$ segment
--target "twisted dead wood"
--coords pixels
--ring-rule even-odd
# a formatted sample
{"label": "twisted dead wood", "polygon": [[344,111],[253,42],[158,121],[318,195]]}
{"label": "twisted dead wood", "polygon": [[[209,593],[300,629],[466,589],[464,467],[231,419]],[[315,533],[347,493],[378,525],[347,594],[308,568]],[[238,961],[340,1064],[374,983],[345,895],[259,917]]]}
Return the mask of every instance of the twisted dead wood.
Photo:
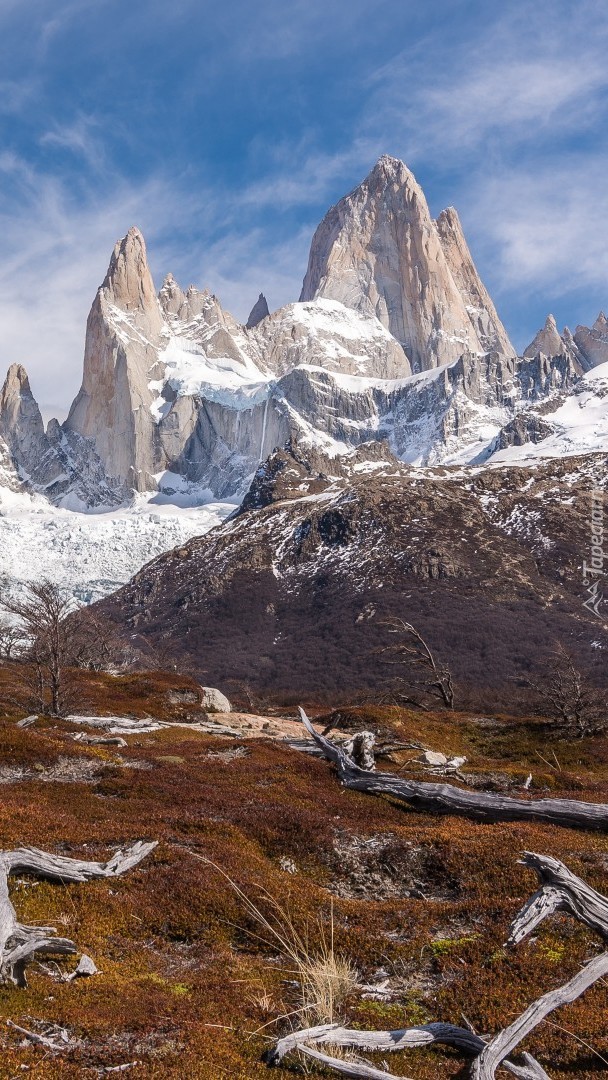
{"label": "twisted dead wood", "polygon": [[563,986],[544,995],[535,1002],[512,1024],[500,1032],[483,1050],[473,1064],[472,1080],[494,1080],[496,1069],[513,1050],[554,1010],[575,1000],[596,981],[608,974],[608,953],[604,953],[592,961]]}
{"label": "twisted dead wood", "polygon": [[[549,992],[534,1002],[510,1025],[488,1041],[466,1030],[449,1025],[431,1024],[409,1029],[379,1032],[360,1032],[333,1025],[304,1029],[282,1038],[266,1056],[268,1065],[278,1064],[286,1053],[296,1049],[347,1077],[403,1080],[364,1063],[346,1062],[321,1053],[316,1047],[323,1044],[384,1053],[442,1041],[472,1055],[470,1080],[495,1080],[497,1069],[501,1066],[521,1080],[550,1080],[548,1073],[530,1054],[524,1052],[522,1065],[512,1062],[509,1057],[529,1034],[555,1009],[574,1001],[598,980],[608,976],[608,951],[590,962],[563,986]],[[555,858],[526,851],[521,863],[537,873],[541,883],[540,889],[525,904],[512,923],[507,944],[514,945],[523,940],[547,917],[557,911],[566,912],[608,941],[608,898],[596,891]],[[392,794],[416,805],[420,802],[427,808],[448,812],[454,806],[442,800],[446,792],[470,799],[470,794],[445,785],[411,784],[389,774],[374,775],[357,767],[342,750],[314,730],[304,711],[300,709],[303,723],[325,756],[336,764],[342,783],[361,790]],[[531,804],[485,795],[483,799],[503,804],[489,816],[487,801],[482,810],[484,820],[504,820],[504,803],[510,804],[507,821],[519,816],[522,807],[533,811],[524,815],[563,824],[581,824],[580,812],[589,809],[587,804],[544,799]],[[482,816],[467,805],[467,816]],[[592,807],[604,815],[608,807]],[[461,803],[456,812],[464,812]]]}
{"label": "twisted dead wood", "polygon": [[460,789],[452,785],[410,781],[388,772],[371,772],[359,768],[340,747],[315,731],[304,710],[300,708],[302,722],[326,758],[336,765],[339,778],[345,787],[373,794],[388,795],[407,803],[417,810],[446,814],[456,814],[487,822],[530,820],[568,827],[585,828],[608,831],[608,805],[556,799],[524,800],[512,798],[493,793],[476,792]]}
{"label": "twisted dead wood", "polygon": [[547,917],[557,911],[565,911],[608,940],[608,899],[592,888],[582,879],[573,874],[562,862],[549,856],[543,856],[530,852],[525,852],[521,863],[536,872],[541,882],[541,887],[522,908],[511,926],[507,945],[517,944],[527,936]]}
{"label": "twisted dead wood", "polygon": [[301,1030],[290,1034],[279,1040],[266,1059],[269,1064],[278,1065],[286,1054],[299,1047],[302,1042],[312,1043],[316,1046],[322,1044],[371,1052],[390,1052],[437,1043],[448,1045],[474,1055],[479,1054],[485,1045],[485,1041],[467,1029],[444,1023],[434,1023],[410,1028],[390,1031],[363,1031],[345,1028],[335,1024],[328,1024]]}
{"label": "twisted dead wood", "polygon": [[69,939],[57,937],[55,927],[29,926],[19,922],[10,899],[8,881],[10,875],[25,873],[47,880],[65,884],[119,876],[140,863],[156,846],[157,842],[138,842],[130,848],[118,851],[105,863],[67,858],[32,848],[22,848],[11,851],[0,852],[0,983],[11,983],[22,987],[26,986],[25,967],[36,954],[71,955],[77,951],[74,943]]}
{"label": "twisted dead wood", "polygon": [[[321,1063],[344,1075],[365,1078],[381,1077],[385,1080],[404,1080],[365,1064],[346,1062],[321,1053],[316,1049],[320,1044],[351,1049],[362,1052],[394,1052],[410,1048],[438,1044],[449,1045],[473,1057],[478,1057],[486,1046],[486,1040],[467,1029],[444,1023],[433,1023],[410,1028],[390,1031],[363,1031],[345,1028],[335,1024],[327,1024],[294,1032],[279,1040],[275,1046],[265,1057],[266,1064],[278,1066],[287,1053],[297,1050],[314,1058]],[[522,1066],[503,1060],[504,1067],[521,1080],[546,1080],[547,1075],[538,1063],[529,1055],[525,1055],[526,1064]]]}

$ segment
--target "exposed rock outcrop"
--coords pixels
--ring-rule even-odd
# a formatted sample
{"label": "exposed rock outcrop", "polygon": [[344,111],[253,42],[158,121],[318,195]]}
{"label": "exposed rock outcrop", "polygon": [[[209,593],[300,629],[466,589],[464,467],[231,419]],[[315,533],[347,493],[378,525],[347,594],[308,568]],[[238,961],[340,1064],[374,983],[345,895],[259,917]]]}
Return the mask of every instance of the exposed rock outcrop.
{"label": "exposed rock outcrop", "polygon": [[65,428],[92,440],[108,476],[137,491],[154,488],[153,474],[160,465],[154,417],[151,408],[155,396],[149,382],[161,374],[158,364],[158,353],[163,341],[164,321],[147,260],[145,242],[138,229],[132,227],[124,238],[116,244],[106,276],[93,303],[87,323],[82,387],[69,413]]}
{"label": "exposed rock outcrop", "polygon": [[396,159],[384,155],[360,186],[330,209],[314,235],[300,299],[305,302],[321,297],[338,301],[357,310],[376,316],[404,348],[415,372],[452,362],[466,349],[482,353],[493,347],[515,355],[492,304],[485,309],[487,293],[475,270],[456,215],[447,210],[436,224],[432,219],[422,190],[407,167]]}
{"label": "exposed rock outcrop", "polygon": [[0,436],[4,441],[13,459],[14,464],[24,478],[35,471],[48,451],[48,443],[40,410],[33,396],[25,368],[21,365],[14,364],[9,369],[0,396]]}
{"label": "exposed rock outcrop", "polygon": [[247,320],[246,325],[247,329],[252,329],[270,314],[266,298],[263,293],[260,293],[258,298],[251,311]]}
{"label": "exposed rock outcrop", "polygon": [[591,329],[581,325],[577,326],[574,336],[574,341],[587,361],[589,368],[608,362],[608,320],[602,310]]}
{"label": "exposed rock outcrop", "polygon": [[0,395],[0,443],[4,445],[2,485],[14,489],[42,493],[53,503],[58,504],[66,499],[73,505],[110,507],[119,503],[126,493],[113,488],[108,484],[104,469],[92,442],[73,432],[63,430],[56,420],[51,420],[46,431],[39,408],[32,394],[27,374],[22,365],[13,365],[9,370]]}
{"label": "exposed rock outcrop", "polygon": [[515,351],[501,322],[493,302],[477,271],[467,244],[458,214],[454,207],[448,207],[440,214],[435,223],[446,260],[455,283],[465,302],[466,309],[478,338],[484,349],[512,356]]}

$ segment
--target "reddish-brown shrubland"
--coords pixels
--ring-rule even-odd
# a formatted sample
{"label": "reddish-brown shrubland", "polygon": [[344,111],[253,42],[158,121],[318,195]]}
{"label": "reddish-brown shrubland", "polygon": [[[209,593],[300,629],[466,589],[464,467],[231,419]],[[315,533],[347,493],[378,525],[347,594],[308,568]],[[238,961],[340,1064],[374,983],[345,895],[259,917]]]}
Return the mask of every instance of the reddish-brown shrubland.
{"label": "reddish-brown shrubland", "polygon": [[[15,671],[0,668],[0,775],[7,769],[0,807],[1,847],[31,845],[93,859],[135,839],[158,839],[160,845],[147,861],[121,879],[68,886],[13,880],[11,893],[21,921],[55,925],[95,959],[101,975],[64,984],[33,963],[28,990],[2,989],[0,1014],[29,1029],[41,1022],[61,1024],[79,1044],[59,1057],[20,1044],[17,1034],[1,1024],[3,1054],[0,1077],[16,1076],[26,1064],[41,1078],[97,1076],[99,1067],[141,1061],[128,1075],[201,1080],[260,1080],[270,1074],[259,1059],[270,1037],[286,1030],[285,1020],[258,1030],[299,1003],[293,975],[275,943],[259,941],[260,928],[223,876],[190,853],[215,861],[264,910],[262,887],[279,899],[314,948],[319,945],[319,916],[329,926],[332,903],[336,952],[349,958],[366,984],[390,976],[393,1000],[375,1002],[356,992],[345,1002],[343,1019],[354,1025],[386,1028],[437,1019],[461,1023],[463,1013],[480,1032],[493,1032],[511,1021],[535,996],[565,981],[598,947],[592,935],[569,920],[554,919],[513,952],[502,949],[510,921],[537,883],[516,861],[523,848],[556,855],[599,890],[607,891],[608,843],[606,836],[533,824],[481,825],[459,818],[418,814],[383,799],[342,790],[328,764],[266,739],[242,741],[248,753],[226,761],[209,754],[236,744],[181,727],[128,739],[128,748],[84,747],[72,741],[66,722],[45,720],[27,729],[16,728]],[[348,711],[347,726],[372,726],[388,741],[414,742],[466,756],[477,783],[518,788],[531,771],[533,792],[608,801],[608,745],[604,738],[550,743],[539,720],[419,713],[369,705]],[[92,711],[179,719],[179,707],[168,703],[167,689],[193,684],[170,675],[94,676],[86,676],[85,696]],[[546,1023],[536,1031],[528,1046],[556,1080],[591,1080],[606,1073],[601,1061],[572,1036]],[[601,984],[552,1019],[608,1058],[607,987]],[[447,1049],[396,1054],[392,1071],[421,1080],[462,1075],[462,1058]],[[47,779],[62,759],[81,763],[81,779]],[[381,766],[420,776],[406,750]],[[297,874],[280,869],[283,857],[295,862]],[[286,1066],[273,1072],[277,1079],[293,1075]],[[9,777],[12,767],[22,769],[22,780]]]}

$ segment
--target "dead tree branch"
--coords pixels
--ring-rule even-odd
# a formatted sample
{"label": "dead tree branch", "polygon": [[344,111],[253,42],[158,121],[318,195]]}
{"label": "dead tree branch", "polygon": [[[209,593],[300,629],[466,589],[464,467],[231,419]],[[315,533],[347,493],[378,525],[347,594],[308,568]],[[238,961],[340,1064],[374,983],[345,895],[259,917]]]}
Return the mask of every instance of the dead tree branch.
{"label": "dead tree branch", "polygon": [[35,954],[68,955],[76,952],[76,946],[71,940],[57,937],[55,928],[20,924],[9,895],[8,879],[11,874],[24,873],[62,884],[117,877],[140,863],[157,846],[155,842],[138,842],[128,849],[118,851],[105,863],[73,859],[44,852],[34,848],[22,848],[11,851],[0,852],[0,983],[11,983],[22,987],[26,986],[25,967],[33,959]]}
{"label": "dead tree branch", "polygon": [[[392,1031],[358,1031],[333,1025],[303,1029],[281,1039],[265,1057],[269,1065],[279,1064],[286,1053],[297,1050],[348,1077],[400,1079],[365,1064],[345,1062],[314,1049],[321,1043],[356,1050],[391,1052],[442,1041],[472,1056],[470,1080],[496,1080],[496,1071],[501,1066],[520,1080],[551,1080],[548,1073],[530,1054],[524,1052],[522,1066],[512,1062],[510,1056],[537,1026],[555,1010],[576,1000],[597,981],[608,976],[608,950],[588,963],[567,982],[532,1002],[524,1012],[489,1041],[467,1029],[445,1024],[432,1024]],[[522,863],[537,873],[542,885],[517,914],[511,925],[508,945],[516,945],[555,912],[565,912],[608,941],[608,897],[598,892],[552,856],[525,851]],[[302,722],[326,756],[336,764],[342,783],[367,791],[396,795],[395,777],[388,776],[389,784],[375,784],[379,777],[356,767],[342,749],[315,732],[305,712],[300,708]],[[573,802],[558,807],[557,817],[548,818],[548,803],[553,814],[558,800],[540,800],[534,804],[498,799],[515,805],[518,817],[523,807],[530,807],[535,814],[542,801],[541,821],[551,820],[560,824],[580,823],[580,810],[587,805]],[[420,788],[424,788],[421,800],[425,809],[439,806],[446,811],[445,792],[469,795],[439,784],[405,784],[408,791],[400,797],[418,806]],[[503,820],[504,806],[489,815],[486,801],[484,820]],[[606,827],[608,807],[599,807],[604,823],[601,827]],[[432,800],[428,788],[436,789]],[[515,812],[511,806],[510,821]],[[485,795],[485,800],[497,797]]]}
{"label": "dead tree branch", "polygon": [[608,805],[581,802],[573,800],[546,799],[532,800],[516,799],[498,794],[463,790],[452,785],[412,781],[387,772],[370,772],[357,767],[341,748],[315,731],[304,710],[300,709],[302,722],[325,757],[336,765],[339,778],[345,787],[379,795],[387,795],[409,804],[415,810],[446,814],[455,814],[487,822],[530,820],[568,827],[608,831]]}

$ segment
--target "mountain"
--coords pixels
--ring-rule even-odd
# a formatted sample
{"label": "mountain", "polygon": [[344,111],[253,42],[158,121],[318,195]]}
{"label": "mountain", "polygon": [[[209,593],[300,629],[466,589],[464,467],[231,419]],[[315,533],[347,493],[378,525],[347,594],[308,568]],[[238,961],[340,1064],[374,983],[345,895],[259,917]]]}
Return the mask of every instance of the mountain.
{"label": "mountain", "polygon": [[608,362],[608,320],[602,310],[592,328],[578,325],[574,335],[574,341],[590,367]]}
{"label": "mountain", "polygon": [[252,329],[260,323],[265,318],[270,314],[268,304],[266,298],[263,293],[260,293],[258,299],[254,305],[245,324],[247,329]]}
{"label": "mountain", "polygon": [[384,155],[363,183],[329,211],[314,235],[300,300],[307,301],[323,298],[336,300],[369,315],[375,315],[402,346],[416,372],[454,361],[467,349],[474,352],[498,351],[510,356],[515,354],[487,292],[476,271],[455,210],[445,210],[436,222],[432,220],[424,194],[411,172],[401,161]]}
{"label": "mountain", "polygon": [[589,546],[591,491],[606,474],[607,453],[522,466],[456,469],[407,467],[376,445],[368,456],[364,447],[340,460],[340,475],[328,475],[326,461],[307,457],[294,446],[276,452],[259,470],[241,511],[212,532],[160,557],[141,570],[128,585],[95,607],[130,641],[160,647],[178,666],[206,682],[278,695],[299,694],[317,700],[362,690],[387,691],[396,672],[383,659],[382,649],[391,641],[384,621],[396,615],[422,629],[441,662],[450,665],[461,695],[476,694],[484,707],[495,709],[513,699],[516,685],[559,640],[588,663],[595,649],[608,648],[608,614],[602,618],[584,608],[580,564]]}
{"label": "mountain", "polygon": [[[45,428],[23,368],[11,367],[0,398],[0,530],[6,550],[26,567],[55,566],[50,549],[37,543],[43,521],[63,553],[73,544],[90,545],[90,558],[64,558],[61,573],[81,594],[96,596],[123,582],[146,558],[223,519],[243,500],[258,469],[279,448],[290,446],[309,460],[324,461],[327,475],[340,476],[354,453],[376,461],[374,447],[411,466],[489,466],[596,452],[606,446],[605,368],[608,346],[608,325],[602,313],[593,327],[559,332],[552,316],[520,358],[515,352],[473,262],[456,211],[448,207],[434,222],[421,189],[404,163],[384,156],[360,185],[329,211],[313,237],[301,299],[271,313],[261,292],[245,326],[224,309],[217,296],[191,285],[185,290],[168,273],[158,293],[151,274],[143,235],[134,227],[116,245],[87,320],[82,385],[64,424],[51,421]],[[100,550],[101,518],[109,523],[117,573]]]}

